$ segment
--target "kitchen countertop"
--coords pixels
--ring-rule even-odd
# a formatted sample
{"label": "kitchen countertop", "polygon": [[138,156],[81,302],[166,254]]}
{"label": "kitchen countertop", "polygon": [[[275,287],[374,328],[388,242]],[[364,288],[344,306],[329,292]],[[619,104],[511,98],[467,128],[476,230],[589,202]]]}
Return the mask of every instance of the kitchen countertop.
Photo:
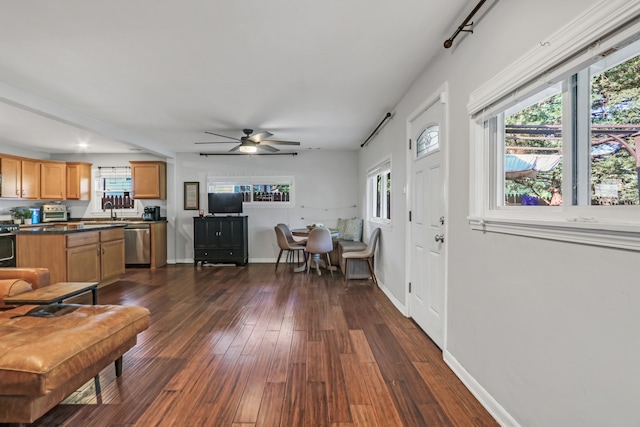
{"label": "kitchen countertop", "polygon": [[39,224],[23,227],[13,233],[20,234],[63,234],[92,231],[97,231],[119,227],[124,227],[128,224],[124,222],[105,222],[99,223],[57,223],[53,225],[47,224],[43,226]]}

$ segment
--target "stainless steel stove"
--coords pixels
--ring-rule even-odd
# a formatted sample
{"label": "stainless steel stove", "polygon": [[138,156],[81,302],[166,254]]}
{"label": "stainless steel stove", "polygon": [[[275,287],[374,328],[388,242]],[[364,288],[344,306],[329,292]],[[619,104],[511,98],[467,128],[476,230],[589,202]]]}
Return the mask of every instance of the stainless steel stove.
{"label": "stainless steel stove", "polygon": [[0,223],[0,267],[16,267],[16,236],[13,232],[19,229],[19,226],[15,224],[8,224]]}

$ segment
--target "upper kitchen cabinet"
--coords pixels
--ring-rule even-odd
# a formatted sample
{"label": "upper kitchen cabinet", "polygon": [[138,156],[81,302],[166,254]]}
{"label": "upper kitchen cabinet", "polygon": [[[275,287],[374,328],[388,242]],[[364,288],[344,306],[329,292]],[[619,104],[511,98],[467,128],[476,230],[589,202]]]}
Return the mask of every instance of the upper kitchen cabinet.
{"label": "upper kitchen cabinet", "polygon": [[65,162],[53,161],[42,161],[40,165],[40,198],[50,200],[61,200],[65,199],[66,189],[66,183],[67,179],[66,174],[66,166]]}
{"label": "upper kitchen cabinet", "polygon": [[66,198],[69,200],[76,200],[87,201],[91,200],[91,168],[92,164],[81,162],[66,162]]}
{"label": "upper kitchen cabinet", "polygon": [[0,158],[0,173],[2,174],[1,197],[6,198],[14,198],[37,199],[40,197],[40,161],[17,158],[9,156],[4,156]]}
{"label": "upper kitchen cabinet", "polygon": [[135,199],[166,199],[166,162],[160,161],[130,161],[133,192]]}

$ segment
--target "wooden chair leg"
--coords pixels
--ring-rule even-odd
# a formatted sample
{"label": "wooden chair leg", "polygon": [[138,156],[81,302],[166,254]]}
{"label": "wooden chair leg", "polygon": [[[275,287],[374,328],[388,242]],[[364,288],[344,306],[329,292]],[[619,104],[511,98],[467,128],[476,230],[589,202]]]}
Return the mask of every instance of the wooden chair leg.
{"label": "wooden chair leg", "polygon": [[378,284],[377,279],[375,275],[374,269],[371,258],[367,258],[367,262],[371,275],[373,282],[376,286],[377,288]]}
{"label": "wooden chair leg", "polygon": [[344,258],[345,262],[345,266],[343,274],[344,274],[345,287],[347,286],[348,280],[349,262],[349,258]]}
{"label": "wooden chair leg", "polygon": [[334,280],[333,270],[331,265],[329,253],[326,253],[327,262],[328,268],[331,274],[332,280]]}

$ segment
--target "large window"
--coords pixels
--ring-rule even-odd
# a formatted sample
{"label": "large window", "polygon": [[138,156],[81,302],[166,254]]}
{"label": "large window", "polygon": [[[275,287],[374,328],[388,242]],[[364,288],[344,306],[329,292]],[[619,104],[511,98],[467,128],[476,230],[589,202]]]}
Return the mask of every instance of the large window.
{"label": "large window", "polygon": [[293,204],[294,199],[293,195],[294,185],[294,181],[293,177],[212,177],[208,179],[208,192],[227,192],[242,193],[244,203],[253,206],[281,206]]}
{"label": "large window", "polygon": [[368,219],[374,221],[384,223],[390,223],[391,217],[391,162],[388,160],[378,166],[370,170],[368,174]]}
{"label": "large window", "polygon": [[[591,16],[584,15],[579,23],[562,32],[553,41],[559,54],[551,55],[547,46],[522,59],[471,95],[469,106],[476,137],[472,142],[471,168],[472,190],[470,220],[472,228],[640,250],[640,190],[638,185],[640,173],[640,48],[640,24],[626,25],[616,32],[613,24],[602,19],[616,11],[594,10]],[[598,31],[602,33],[595,44],[576,46],[570,43],[591,32],[598,21]],[[563,44],[576,50],[562,49]],[[549,59],[562,57],[555,62]]]}

